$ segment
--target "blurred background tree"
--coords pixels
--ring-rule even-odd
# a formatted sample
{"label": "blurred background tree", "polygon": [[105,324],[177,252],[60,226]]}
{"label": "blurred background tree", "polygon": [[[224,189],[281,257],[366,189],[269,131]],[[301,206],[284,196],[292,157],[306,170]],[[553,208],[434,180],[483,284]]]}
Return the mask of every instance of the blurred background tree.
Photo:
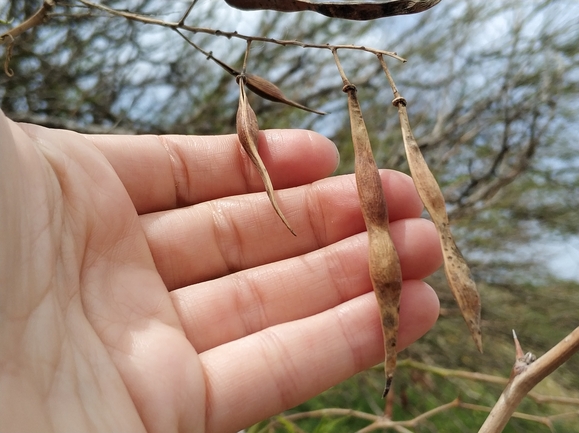
{"label": "blurred background tree", "polygon": [[[395,51],[409,62],[388,61],[399,89],[408,101],[410,119],[421,148],[445,194],[456,237],[477,279],[483,302],[485,354],[478,356],[440,272],[429,280],[441,298],[441,317],[433,330],[400,357],[446,367],[508,376],[513,360],[511,329],[516,328],[524,348],[540,355],[579,324],[579,238],[576,211],[579,207],[579,6],[576,0],[465,0],[445,1],[425,13],[363,22],[334,20],[308,13],[239,12],[216,0],[199,0],[186,21],[187,25],[304,42],[363,45]],[[114,17],[74,2],[57,4],[49,21],[17,38],[13,51],[13,77],[0,76],[0,107],[11,119],[88,133],[205,134],[234,133],[238,91],[234,79],[169,29]],[[254,42],[247,70],[274,81],[290,98],[330,113],[322,117],[250,96],[262,128],[309,128],[323,133],[336,142],[343,158],[338,173],[353,172],[353,157],[345,97],[330,51]],[[356,83],[378,163],[382,167],[407,171],[396,114],[388,84],[373,54],[349,50],[340,56],[351,82]],[[502,387],[442,378],[427,372],[402,368],[395,379],[395,418],[409,418],[457,397],[491,406]],[[300,410],[334,406],[381,412],[382,373],[370,371],[355,377],[296,409]],[[190,1],[128,0],[106,2],[109,7],[144,14],[164,21],[179,21]],[[209,34],[184,32],[192,41],[230,65],[240,68],[246,42]],[[456,408],[425,423],[415,431],[475,431],[486,415]],[[579,359],[574,357],[540,386],[546,393],[579,397]],[[42,2],[13,0],[0,3],[0,21],[0,32],[32,15]],[[299,425],[307,431],[349,430],[365,425],[347,420],[311,420]],[[544,424],[513,419],[506,432],[550,431]],[[547,415],[558,409],[528,401],[520,410]],[[570,423],[556,422],[556,431],[579,431],[577,417]],[[278,431],[297,429],[294,424],[280,424]]]}

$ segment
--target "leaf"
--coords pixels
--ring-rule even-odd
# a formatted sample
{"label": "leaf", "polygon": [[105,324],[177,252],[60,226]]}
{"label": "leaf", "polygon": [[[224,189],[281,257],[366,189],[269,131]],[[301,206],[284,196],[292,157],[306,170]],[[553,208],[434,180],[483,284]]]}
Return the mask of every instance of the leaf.
{"label": "leaf", "polygon": [[225,0],[227,4],[233,7],[244,10],[271,10],[283,12],[313,11],[332,18],[340,18],[352,20],[369,20],[398,15],[410,14],[422,12],[438,4],[442,0],[392,0],[377,2],[344,1],[340,2],[315,2],[308,0]]}

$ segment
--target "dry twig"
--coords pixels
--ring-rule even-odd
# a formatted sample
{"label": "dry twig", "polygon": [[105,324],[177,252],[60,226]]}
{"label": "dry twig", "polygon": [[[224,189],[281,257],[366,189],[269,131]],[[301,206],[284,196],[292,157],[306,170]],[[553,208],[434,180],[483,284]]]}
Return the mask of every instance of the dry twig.
{"label": "dry twig", "polygon": [[[310,108],[287,98],[277,86],[269,81],[259,76],[251,74],[245,73],[246,87],[258,96],[271,101],[285,104],[306,111],[321,115],[325,115],[327,113]],[[228,73],[236,78],[241,75],[241,72],[235,69],[226,63],[218,59],[210,52],[204,50],[185,36],[177,29],[174,30],[181,36],[194,48],[203,54],[209,59],[213,61]]]}
{"label": "dry twig", "polygon": [[11,59],[13,46],[16,38],[26,31],[43,23],[44,23],[48,16],[48,13],[52,10],[55,5],[55,0],[44,0],[41,6],[37,12],[25,21],[2,34],[0,34],[0,43],[7,43],[6,57],[4,67],[5,74],[10,77],[15,73],[10,69],[9,64]]}
{"label": "dry twig", "polygon": [[566,337],[541,357],[535,360],[531,353],[523,354],[515,334],[516,359],[509,382],[478,433],[497,433],[502,431],[518,405],[531,389],[566,361],[579,350],[579,326]]}
{"label": "dry twig", "polygon": [[[429,418],[448,410],[460,406],[459,398],[448,403],[435,408],[420,415],[410,420],[394,421],[383,416],[374,415],[365,412],[347,409],[333,408],[323,409],[286,415],[285,418],[292,421],[296,421],[301,419],[331,417],[346,417],[350,416],[372,422],[357,433],[365,433],[382,429],[394,429],[401,432],[408,432],[407,428],[414,428]],[[271,423],[261,431],[265,432],[271,424]]]}
{"label": "dry twig", "polygon": [[[409,359],[405,359],[398,362],[398,368],[409,368],[423,371],[447,378],[453,377],[466,380],[491,383],[505,386],[509,382],[509,378],[501,377],[488,374],[459,370],[450,369],[423,363]],[[545,395],[530,391],[526,396],[539,404],[554,404],[575,406],[579,407],[579,398]]]}
{"label": "dry twig", "polygon": [[197,27],[185,25],[181,20],[178,22],[170,22],[135,13],[117,10],[103,5],[91,2],[88,0],[77,0],[87,7],[105,12],[111,15],[121,17],[130,20],[158,26],[185,30],[194,33],[203,33],[230,39],[233,38],[249,41],[270,43],[285,46],[298,46],[304,48],[322,49],[329,50],[342,49],[363,51],[379,55],[379,54],[391,57],[403,62],[407,61],[393,52],[360,45],[340,44],[336,45],[330,44],[317,44],[294,40],[279,39],[257,36],[244,35],[235,31],[231,32],[202,27]]}

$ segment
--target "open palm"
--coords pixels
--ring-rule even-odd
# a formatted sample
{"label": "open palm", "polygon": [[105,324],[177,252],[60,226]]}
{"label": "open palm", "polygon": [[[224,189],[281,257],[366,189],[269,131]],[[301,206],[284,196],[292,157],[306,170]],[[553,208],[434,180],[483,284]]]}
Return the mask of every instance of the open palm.
{"label": "open palm", "polygon": [[[293,237],[276,216],[267,199],[259,177],[240,150],[235,136],[209,137],[91,136],[12,123],[0,113],[0,431],[228,432],[237,430],[297,404],[383,359],[379,318],[367,271],[366,238],[352,175],[323,179],[335,169],[338,160],[334,145],[319,135],[302,131],[266,131],[260,135],[260,152],[269,169],[282,209],[299,236]],[[438,302],[430,287],[419,281],[439,267],[441,256],[432,224],[420,219],[421,205],[409,178],[396,172],[383,172],[383,179],[405,281],[401,311],[400,349],[421,336],[436,321]]]}

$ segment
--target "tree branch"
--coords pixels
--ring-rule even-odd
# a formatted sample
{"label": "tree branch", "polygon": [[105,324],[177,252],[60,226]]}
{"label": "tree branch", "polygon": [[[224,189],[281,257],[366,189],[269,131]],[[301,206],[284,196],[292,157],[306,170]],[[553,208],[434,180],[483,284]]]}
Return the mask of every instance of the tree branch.
{"label": "tree branch", "polygon": [[[579,350],[579,326],[566,337],[536,361],[523,365],[520,352],[513,368],[513,372],[510,380],[485,422],[478,433],[500,433],[525,395],[535,386],[547,376],[565,362],[575,353]],[[529,354],[526,354],[523,359],[527,359]]]}
{"label": "tree branch", "polygon": [[7,41],[11,42],[17,37],[28,30],[43,23],[47,17],[48,13],[51,11],[55,4],[55,0],[44,0],[42,5],[38,11],[33,15],[20,24],[4,33],[0,35],[0,42],[4,43]]}
{"label": "tree branch", "polygon": [[254,41],[277,44],[283,46],[298,46],[303,48],[326,49],[332,50],[341,49],[345,49],[363,51],[378,55],[385,55],[396,59],[402,62],[406,62],[406,60],[395,53],[374,48],[358,45],[342,45],[320,44],[307,43],[302,41],[278,39],[258,36],[253,36],[241,34],[235,31],[230,32],[201,27],[196,27],[185,25],[182,21],[176,22],[169,22],[130,12],[121,11],[99,4],[93,3],[87,0],[78,0],[89,8],[101,10],[112,15],[118,16],[130,20],[175,29],[179,28],[194,33],[203,33],[225,37],[229,39],[234,38],[241,39],[247,41]]}
{"label": "tree branch", "polygon": [[55,4],[55,0],[44,0],[42,5],[38,11],[34,15],[15,27],[0,35],[0,43],[4,43],[7,44],[6,55],[4,66],[4,72],[8,77],[12,77],[14,73],[13,72],[9,65],[11,58],[15,39],[20,35],[28,30],[41,24],[45,21],[49,13],[53,8]]}

